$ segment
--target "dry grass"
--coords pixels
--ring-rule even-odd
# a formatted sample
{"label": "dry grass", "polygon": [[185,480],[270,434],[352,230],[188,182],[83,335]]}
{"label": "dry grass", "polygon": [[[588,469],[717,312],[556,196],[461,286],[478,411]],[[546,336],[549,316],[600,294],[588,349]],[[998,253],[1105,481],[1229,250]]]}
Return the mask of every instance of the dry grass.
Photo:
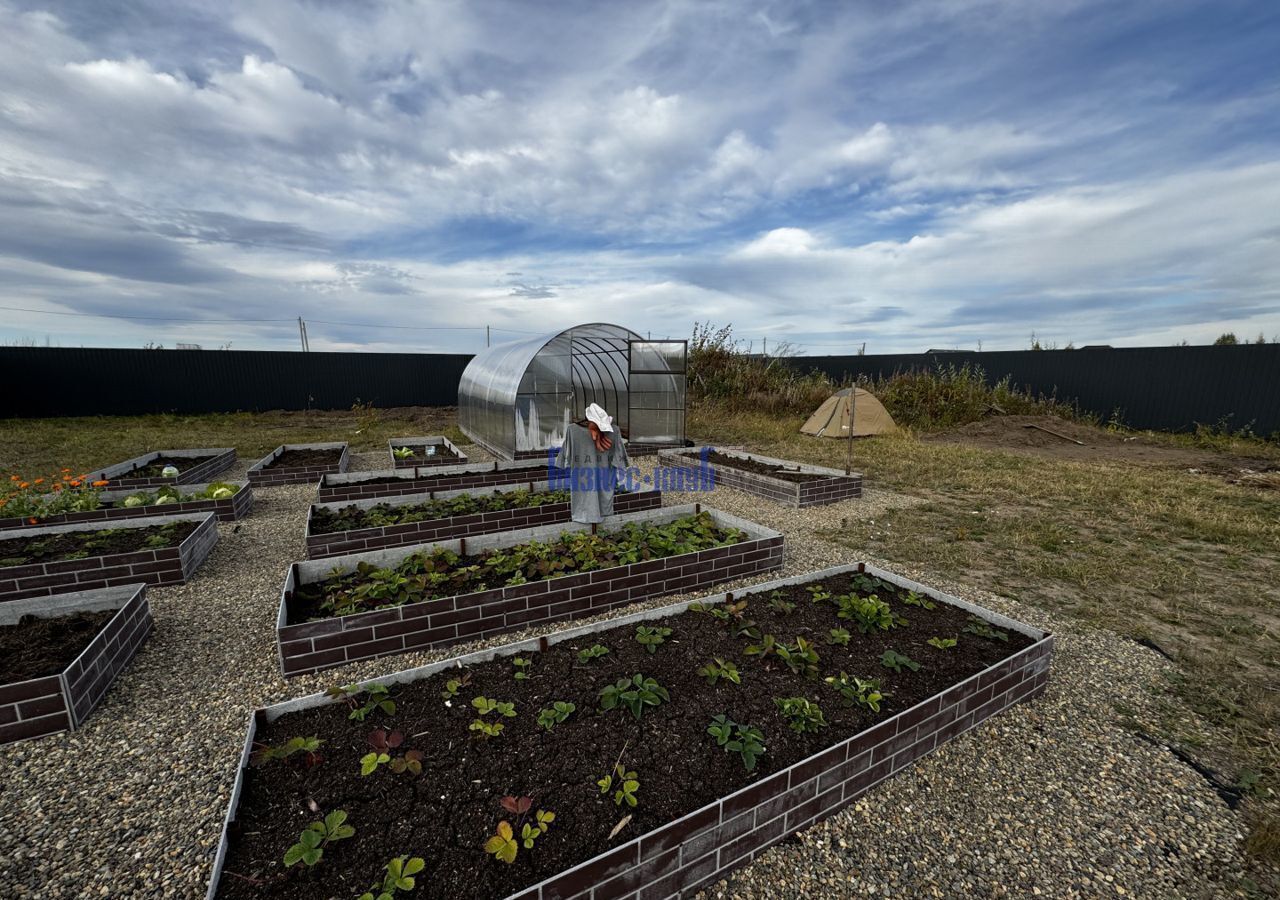
{"label": "dry grass", "polygon": [[[1280,606],[1280,516],[1275,493],[1231,485],[1208,475],[1123,463],[1081,463],[918,440],[908,433],[855,442],[854,466],[876,484],[927,498],[926,504],[894,511],[873,523],[856,523],[828,538],[879,557],[920,566],[956,580],[966,581],[1128,636],[1152,640],[1174,657],[1180,669],[1169,685],[1166,719],[1155,726],[1233,782],[1260,775],[1249,804],[1249,844],[1262,878],[1273,879],[1280,854]],[[740,443],[779,456],[834,466],[843,466],[846,444],[798,435],[802,419],[726,414],[703,408],[690,416],[690,431],[722,443]],[[1188,723],[1183,703],[1210,723],[1207,733]],[[1223,442],[1223,449],[1242,450],[1235,442]]]}

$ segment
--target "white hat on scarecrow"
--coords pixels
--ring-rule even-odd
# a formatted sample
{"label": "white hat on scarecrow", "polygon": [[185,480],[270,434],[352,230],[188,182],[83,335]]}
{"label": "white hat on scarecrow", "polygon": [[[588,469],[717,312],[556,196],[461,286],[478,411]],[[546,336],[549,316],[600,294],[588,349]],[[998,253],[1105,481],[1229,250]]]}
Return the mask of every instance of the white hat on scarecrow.
{"label": "white hat on scarecrow", "polygon": [[601,407],[597,403],[592,403],[586,407],[585,414],[588,421],[595,424],[601,432],[611,432],[613,418]]}

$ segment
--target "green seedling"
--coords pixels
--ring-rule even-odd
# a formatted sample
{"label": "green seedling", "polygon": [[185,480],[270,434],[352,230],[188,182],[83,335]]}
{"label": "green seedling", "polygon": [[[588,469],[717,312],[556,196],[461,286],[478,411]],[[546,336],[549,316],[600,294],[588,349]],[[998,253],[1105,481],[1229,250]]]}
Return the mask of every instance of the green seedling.
{"label": "green seedling", "polygon": [[631,679],[621,678],[615,684],[606,686],[600,693],[601,709],[607,711],[619,706],[624,706],[631,711],[634,717],[639,720],[647,707],[655,707],[670,700],[669,693],[656,680],[637,673]]}
{"label": "green seedling", "polygon": [[841,628],[830,628],[828,642],[834,645],[847,646],[851,639],[851,634],[847,629]]}
{"label": "green seedling", "polygon": [[[376,683],[365,689],[354,684],[329,688],[325,694],[331,698],[343,700],[350,708],[349,719],[363,722],[373,711],[380,711],[386,715],[393,715],[396,711],[396,704],[390,697],[389,691],[385,684]],[[363,704],[357,700],[362,694],[366,695]]]}
{"label": "green seedling", "polygon": [[556,725],[562,723],[576,710],[576,705],[570,702],[555,701],[552,707],[540,709],[537,718],[537,724],[551,732]]}
{"label": "green seedling", "polygon": [[595,644],[589,648],[584,649],[578,652],[578,661],[585,664],[608,654],[610,652],[608,647],[599,644]]}
{"label": "green seedling", "polygon": [[969,623],[964,629],[965,632],[974,634],[985,639],[1007,642],[1008,638],[1007,632],[994,628],[987,622],[980,617],[971,615],[969,618]]}
{"label": "green seedling", "polygon": [[397,891],[410,891],[414,889],[416,880],[414,876],[423,870],[426,861],[419,857],[400,856],[391,859],[384,867],[385,873],[380,883],[375,883],[370,890],[361,895],[357,900],[394,900],[394,896]]}
{"label": "green seedling", "polygon": [[471,681],[471,674],[468,672],[463,674],[460,678],[447,680],[445,687],[441,691],[441,697],[447,701],[457,696],[461,688],[468,686]]}
{"label": "green seedling", "polygon": [[522,842],[525,849],[533,849],[536,839],[547,832],[550,824],[555,818],[555,814],[549,811],[539,810],[535,813],[535,821],[531,823],[525,823],[522,828]]}
{"label": "green seedling", "polygon": [[794,611],[796,604],[784,598],[782,591],[776,590],[770,594],[770,599],[767,605],[773,611],[781,615],[787,615]]}
{"label": "green seedling", "polygon": [[957,638],[950,638],[932,637],[926,642],[931,646],[937,649],[945,651],[956,647],[958,642]]}
{"label": "green seedling", "polygon": [[597,782],[602,794],[606,794],[616,785],[616,789],[614,793],[614,801],[616,805],[620,806],[624,803],[633,808],[637,806],[638,800],[636,793],[641,787],[636,771],[628,771],[619,759],[612,771]]}
{"label": "green seedling", "polygon": [[881,662],[885,667],[900,673],[904,667],[914,672],[920,669],[921,665],[908,657],[891,649],[886,651],[882,654]]}
{"label": "green seedling", "polygon": [[488,838],[483,847],[486,853],[492,855],[499,861],[509,864],[514,863],[518,852],[518,845],[511,824],[505,820],[501,820],[497,826],[496,833]]}
{"label": "green seedling", "polygon": [[386,765],[396,774],[402,774],[406,771],[414,775],[420,775],[422,771],[422,763],[424,756],[421,751],[409,750],[399,756],[393,756],[392,752],[401,746],[404,740],[403,734],[398,730],[388,733],[383,729],[375,729],[366,739],[373,750],[361,758],[361,776],[371,775],[379,766]]}
{"label": "green seedling", "polygon": [[741,619],[747,606],[747,600],[732,602],[727,602],[723,604],[711,605],[700,603],[694,603],[689,606],[690,611],[710,615],[721,623],[726,624]]}
{"label": "green seedling", "polygon": [[[514,862],[519,851],[519,843],[529,850],[534,848],[536,840],[548,831],[550,825],[555,819],[555,815],[552,811],[538,810],[532,823],[524,823],[524,819],[532,807],[532,797],[522,797],[506,796],[500,802],[503,808],[517,817],[514,826],[507,820],[503,820],[498,823],[495,833],[486,840],[483,850],[499,861],[509,864]],[[516,828],[520,828],[520,839],[516,837]]]}
{"label": "green seedling", "polygon": [[397,459],[406,459],[411,458],[415,455],[413,448],[405,446],[393,449],[393,456]]}
{"label": "green seedling", "polygon": [[819,657],[816,651],[807,640],[797,637],[795,646],[779,645],[776,649],[776,654],[792,672],[811,678],[817,678]]}
{"label": "green seedling", "polygon": [[275,760],[286,760],[299,753],[305,754],[303,758],[304,764],[308,769],[322,760],[318,750],[322,742],[317,736],[304,737],[298,736],[289,739],[282,744],[273,746],[262,745],[251,754],[251,762],[258,765]]}
{"label": "green seedling", "polygon": [[839,606],[838,617],[850,620],[858,626],[860,632],[865,633],[877,630],[887,630],[906,623],[905,619],[893,613],[888,603],[873,595],[863,597],[847,593],[837,598]]}
{"label": "green seedling", "polygon": [[527,680],[529,677],[528,670],[532,664],[532,660],[517,656],[513,660],[513,665],[516,671],[514,676],[516,680]]}
{"label": "green seedling", "polygon": [[355,829],[345,823],[348,815],[345,810],[335,810],[324,817],[322,821],[313,822],[300,834],[299,841],[288,849],[284,855],[285,866],[291,867],[299,863],[309,867],[316,865],[320,860],[326,847],[340,840],[352,837],[355,833]]}
{"label": "green seedling", "polygon": [[475,719],[470,723],[469,728],[470,731],[476,732],[476,737],[483,739],[492,739],[500,736],[505,727],[502,722],[488,723],[481,719]]}
{"label": "green seedling", "polygon": [[803,697],[775,698],[775,704],[781,713],[788,721],[789,728],[798,733],[813,732],[827,727],[827,723],[822,712],[817,704]]}
{"label": "green seedling", "polygon": [[514,702],[503,702],[481,696],[474,697],[471,704],[482,716],[495,712],[504,717],[513,717],[517,715]]}
{"label": "green seedling", "polygon": [[657,627],[637,626],[635,640],[643,645],[650,654],[655,653],[658,645],[662,644],[666,638],[671,635],[673,629],[666,627]]}
{"label": "green seedling", "polygon": [[765,661],[771,655],[778,656],[778,645],[773,635],[769,634],[765,634],[757,639],[759,643],[749,645],[742,650],[746,656],[758,656]]}
{"label": "green seedling", "polygon": [[715,685],[719,679],[723,678],[735,684],[739,684],[741,679],[739,671],[734,663],[715,656],[712,662],[698,669],[697,673],[705,678],[710,685]]}
{"label": "green seedling", "polygon": [[849,676],[843,671],[837,676],[826,677],[825,681],[839,692],[848,706],[863,706],[879,713],[881,704],[890,694],[881,690],[881,685],[878,679],[863,679]]}
{"label": "green seedling", "polygon": [[921,607],[927,610],[931,610],[936,608],[936,604],[929,598],[914,591],[910,591],[902,601],[904,603],[911,606]]}
{"label": "green seedling", "polygon": [[764,737],[760,730],[747,724],[734,722],[725,713],[714,717],[707,731],[725,751],[738,753],[747,772],[753,771],[759,756],[765,752]]}
{"label": "green seedling", "polygon": [[833,595],[823,587],[818,585],[811,585],[806,588],[811,596],[811,601],[815,604],[825,602],[833,599]]}

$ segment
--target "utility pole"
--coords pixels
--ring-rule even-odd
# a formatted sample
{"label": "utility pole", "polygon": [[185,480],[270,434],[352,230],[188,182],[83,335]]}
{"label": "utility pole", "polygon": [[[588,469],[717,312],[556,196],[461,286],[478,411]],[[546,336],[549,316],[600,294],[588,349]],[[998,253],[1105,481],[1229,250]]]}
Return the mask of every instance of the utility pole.
{"label": "utility pole", "polygon": [[855,405],[857,387],[856,382],[850,387],[850,392],[848,406],[848,432],[847,439],[848,443],[846,457],[845,476],[851,475],[852,451],[854,437]]}
{"label": "utility pole", "polygon": [[762,339],[762,356],[767,356],[767,336]]}
{"label": "utility pole", "polygon": [[486,324],[486,347],[490,347],[490,326]]}
{"label": "utility pole", "polygon": [[309,352],[309,342],[305,323],[300,315],[298,318],[300,341],[302,352]]}

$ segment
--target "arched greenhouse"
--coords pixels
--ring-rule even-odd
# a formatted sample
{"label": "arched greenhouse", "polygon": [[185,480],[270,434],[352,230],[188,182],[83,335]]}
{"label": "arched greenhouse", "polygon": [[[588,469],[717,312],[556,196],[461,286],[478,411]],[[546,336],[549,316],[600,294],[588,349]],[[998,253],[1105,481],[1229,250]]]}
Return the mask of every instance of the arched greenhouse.
{"label": "arched greenhouse", "polygon": [[686,341],[649,340],[625,327],[602,323],[582,324],[559,332],[488,347],[471,360],[460,379],[458,395],[460,429],[476,443],[503,459],[533,458],[562,443],[569,423],[582,419],[585,407],[594,401],[607,410],[630,447],[680,446],[685,440]]}

